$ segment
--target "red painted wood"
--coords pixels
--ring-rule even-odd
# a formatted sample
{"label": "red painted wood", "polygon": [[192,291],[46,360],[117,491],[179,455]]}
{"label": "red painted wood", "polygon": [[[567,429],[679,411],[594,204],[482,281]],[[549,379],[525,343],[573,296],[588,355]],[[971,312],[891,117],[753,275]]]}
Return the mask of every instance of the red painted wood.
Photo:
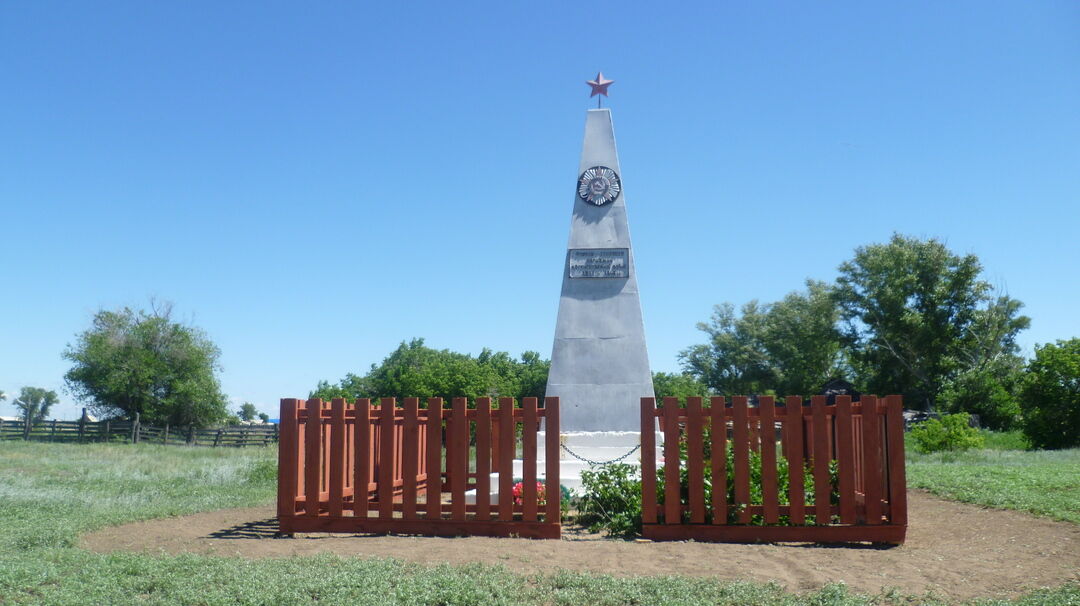
{"label": "red painted wood", "polygon": [[861,401],[863,414],[864,464],[866,510],[866,523],[874,525],[882,524],[882,492],[883,478],[881,456],[881,445],[880,418],[878,414],[876,396],[863,396]]}
{"label": "red painted wood", "polygon": [[486,521],[491,519],[490,496],[490,479],[492,455],[491,428],[491,397],[481,397],[477,399],[476,436],[476,503],[477,507],[475,519],[479,521]]}
{"label": "red painted wood", "polygon": [[298,492],[297,473],[299,446],[297,438],[297,400],[290,398],[280,400],[278,457],[279,471],[277,509],[279,524],[279,532],[289,535],[292,531],[288,521],[295,515]]}
{"label": "red painted wood", "polygon": [[687,420],[686,428],[687,434],[687,465],[689,480],[689,499],[690,523],[705,523],[705,515],[703,433],[702,397],[688,397],[686,410]]}
{"label": "red painted wood", "polygon": [[537,429],[538,425],[537,398],[533,397],[527,397],[523,399],[524,417],[523,432],[523,519],[527,522],[537,522]]}
{"label": "red painted wood", "polygon": [[680,479],[679,437],[679,425],[678,421],[679,407],[677,399],[673,397],[664,397],[663,401],[664,429],[664,474],[664,524],[681,524]]}
{"label": "red painted wood", "polygon": [[837,413],[835,422],[836,428],[836,447],[839,478],[840,507],[840,523],[845,524],[854,524],[856,520],[855,487],[854,438],[850,396],[836,396],[836,403]]}
{"label": "red painted wood", "polygon": [[512,469],[512,461],[515,451],[516,424],[513,417],[515,402],[513,398],[505,397],[499,397],[498,419],[500,435],[499,456],[499,480],[498,519],[504,521],[513,521],[513,509],[512,488],[513,484]]}
{"label": "red painted wood", "polygon": [[403,519],[418,519],[417,510],[417,481],[419,462],[419,425],[418,421],[419,399],[414,397],[407,397],[404,402],[403,429],[403,444],[402,477],[403,481],[402,498],[403,507],[402,514]]}
{"label": "red painted wood", "polygon": [[738,543],[783,542],[846,543],[863,542],[903,544],[907,528],[903,526],[799,526],[691,526],[687,525],[671,526],[656,524],[643,526],[643,536],[654,541],[683,541],[687,540]]}
{"label": "red painted wood", "polygon": [[562,531],[558,523],[525,522],[506,523],[494,521],[484,522],[472,520],[461,521],[445,520],[413,520],[409,521],[398,519],[390,520],[355,518],[322,518],[299,518],[295,532],[325,532],[385,534],[409,534],[433,536],[473,536],[516,537],[540,539],[558,539]]}
{"label": "red painted wood", "polygon": [[379,518],[384,519],[391,519],[393,515],[394,471],[393,459],[395,454],[394,433],[394,421],[396,402],[394,398],[381,398],[378,419],[378,425],[380,438],[378,458],[377,497],[379,504]]}
{"label": "red painted wood", "polygon": [[[726,455],[727,433],[725,401],[723,397],[712,397],[710,401],[711,443],[711,480],[712,524],[727,524],[727,506],[728,494],[727,490]],[[651,523],[647,519],[643,523]]]}
{"label": "red painted wood", "polygon": [[[353,428],[355,437],[354,462],[353,468],[354,478],[354,503],[367,502],[370,498],[369,487],[372,481],[371,469],[371,449],[370,400],[366,398],[360,398],[355,402],[356,420]],[[354,507],[354,516],[367,516],[367,507]]]}
{"label": "red painted wood", "polygon": [[425,517],[429,520],[438,520],[442,517],[440,507],[442,491],[441,486],[442,464],[442,411],[443,403],[442,398],[429,398],[426,419],[427,443],[427,479]]}
{"label": "red painted wood", "polygon": [[804,464],[803,455],[804,451],[803,438],[804,434],[802,397],[792,396],[785,399],[785,438],[788,442],[787,452],[789,453],[789,486],[790,520],[793,525],[801,525],[805,523],[805,503]]}
{"label": "red painted wood", "polygon": [[826,402],[825,396],[812,396],[811,401],[812,414],[813,454],[813,472],[815,492],[815,522],[819,525],[829,524],[831,516],[829,512],[831,487],[829,469],[830,455],[829,435],[827,427],[828,421],[825,410]]}
{"label": "red painted wood", "polygon": [[343,494],[345,486],[345,453],[346,437],[345,414],[345,398],[333,398],[331,404],[329,472],[328,494],[329,499],[328,510],[330,516],[341,517],[343,510]]}
{"label": "red painted wood", "polygon": [[889,520],[892,525],[906,526],[908,522],[906,493],[907,489],[904,452],[903,430],[902,399],[899,395],[886,396],[887,411],[886,416],[886,427],[888,466],[889,473],[888,498],[890,507],[889,514]]}
{"label": "red painted wood", "polygon": [[778,520],[778,506],[777,467],[775,433],[775,405],[773,396],[762,396],[759,398],[760,428],[759,435],[762,472],[763,517],[766,524],[776,524]]}
{"label": "red painted wood", "polygon": [[[465,520],[465,496],[469,459],[468,450],[469,422],[465,415],[467,400],[463,397],[455,397],[452,401],[452,414],[449,424],[450,437],[448,441],[447,451],[448,467],[448,481],[451,488],[451,520],[460,521]],[[452,451],[453,457],[449,457]]]}
{"label": "red painted wood", "polygon": [[751,519],[750,513],[747,507],[750,503],[749,441],[748,400],[746,396],[733,396],[734,425],[733,436],[735,501],[733,505],[740,507],[738,518],[739,523],[749,523]]}
{"label": "red painted wood", "polygon": [[560,467],[559,463],[561,452],[559,444],[559,397],[546,397],[545,402],[545,468],[547,499],[545,515],[545,523],[561,523],[561,510]]}
{"label": "red painted wood", "polygon": [[319,512],[319,499],[322,461],[321,454],[321,415],[322,401],[318,399],[308,399],[307,404],[307,418],[305,422],[305,463],[304,467],[305,489],[305,516],[317,516]]}
{"label": "red painted wood", "polygon": [[641,445],[642,493],[642,501],[643,523],[648,524],[655,524],[657,520],[656,485],[656,469],[655,446],[656,416],[655,398],[649,397],[642,397],[640,401]]}

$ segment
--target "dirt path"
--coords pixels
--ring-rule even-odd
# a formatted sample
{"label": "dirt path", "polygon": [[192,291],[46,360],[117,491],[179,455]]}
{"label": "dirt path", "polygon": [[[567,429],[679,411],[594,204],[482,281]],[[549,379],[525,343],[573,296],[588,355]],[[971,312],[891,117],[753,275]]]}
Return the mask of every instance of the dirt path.
{"label": "dirt path", "polygon": [[992,510],[941,500],[914,490],[909,497],[910,526],[906,545],[894,548],[838,547],[798,544],[748,545],[685,542],[659,543],[606,540],[597,535],[565,530],[563,541],[517,539],[388,537],[309,534],[290,539],[273,539],[276,525],[272,508],[226,510],[108,528],[82,537],[81,546],[94,551],[132,550],[175,554],[183,552],[259,558],[330,552],[345,556],[391,557],[425,564],[479,562],[502,565],[516,571],[532,573],[563,569],[626,575],[677,574],[763,581],[775,580],[793,591],[814,590],[829,582],[842,581],[859,591],[875,593],[884,587],[895,587],[906,593],[920,594],[928,591],[954,598],[1007,596],[1041,586],[1056,586],[1070,580],[1080,582],[1080,526],[1047,520],[1016,512]]}

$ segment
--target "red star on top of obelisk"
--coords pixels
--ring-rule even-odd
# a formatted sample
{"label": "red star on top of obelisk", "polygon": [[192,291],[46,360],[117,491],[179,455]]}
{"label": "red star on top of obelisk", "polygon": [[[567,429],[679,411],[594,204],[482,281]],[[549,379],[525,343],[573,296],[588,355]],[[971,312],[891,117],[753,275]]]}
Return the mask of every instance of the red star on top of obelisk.
{"label": "red star on top of obelisk", "polygon": [[[595,80],[585,82],[592,88],[590,98],[597,95],[608,96],[608,87],[615,81],[605,79],[602,72],[598,72]],[[600,99],[598,99],[598,108],[600,105]]]}

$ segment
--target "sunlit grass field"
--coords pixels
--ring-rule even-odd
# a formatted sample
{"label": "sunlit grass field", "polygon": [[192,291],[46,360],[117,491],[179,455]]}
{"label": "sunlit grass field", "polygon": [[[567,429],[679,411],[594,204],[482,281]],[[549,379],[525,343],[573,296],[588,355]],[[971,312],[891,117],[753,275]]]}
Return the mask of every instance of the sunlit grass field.
{"label": "sunlit grass field", "polygon": [[[826,605],[939,603],[929,599],[889,594],[869,596],[855,594],[840,584],[811,594],[797,595],[784,592],[779,586],[676,577],[624,578],[569,572],[524,576],[501,568],[476,565],[429,567],[389,560],[370,560],[327,556],[253,560],[192,555],[94,554],[77,548],[78,535],[89,530],[130,521],[232,507],[266,505],[273,501],[276,474],[275,449],[219,449],[145,445],[76,445],[0,442],[0,604],[189,604],[214,605],[347,604],[558,604],[620,604],[697,605],[701,604]],[[988,604],[1080,604],[1080,588],[1073,586],[1030,594],[1014,602],[982,602]]]}
{"label": "sunlit grass field", "polygon": [[909,488],[923,488],[941,497],[989,507],[1024,511],[1037,515],[1080,524],[1080,449],[1053,451],[1032,451],[983,449],[960,453],[939,453],[923,455],[909,450],[907,460],[907,478]]}

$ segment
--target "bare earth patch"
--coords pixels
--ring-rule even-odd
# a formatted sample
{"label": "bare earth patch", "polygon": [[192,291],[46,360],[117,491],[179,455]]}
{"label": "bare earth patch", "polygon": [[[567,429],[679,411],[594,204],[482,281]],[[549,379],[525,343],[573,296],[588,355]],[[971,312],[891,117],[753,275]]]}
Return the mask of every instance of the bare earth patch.
{"label": "bare earth patch", "polygon": [[464,538],[299,534],[294,538],[274,538],[276,523],[272,507],[226,510],[111,527],[83,536],[81,546],[100,553],[120,550],[175,554],[183,552],[254,558],[334,553],[342,556],[387,557],[426,564],[483,562],[526,573],[543,573],[561,569],[627,576],[672,574],[778,582],[791,591],[815,590],[830,582],[841,581],[862,592],[875,593],[890,586],[910,594],[934,593],[953,598],[1012,596],[1026,590],[1080,580],[1080,526],[1038,518],[1023,513],[989,509],[941,500],[919,491],[909,492],[910,523],[906,545],[892,548],[795,544],[746,545],[685,542],[661,543],[612,540],[566,527],[560,541],[474,537]]}

